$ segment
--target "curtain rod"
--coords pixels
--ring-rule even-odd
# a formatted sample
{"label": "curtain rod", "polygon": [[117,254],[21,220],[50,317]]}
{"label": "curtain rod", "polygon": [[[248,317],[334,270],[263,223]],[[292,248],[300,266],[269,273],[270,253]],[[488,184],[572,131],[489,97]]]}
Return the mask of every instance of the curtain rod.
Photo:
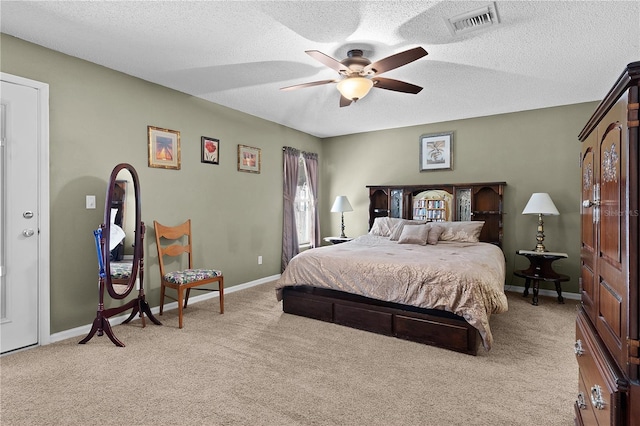
{"label": "curtain rod", "polygon": [[317,153],[309,152],[297,149],[298,148],[288,147],[284,147],[283,146],[282,151],[284,151],[288,148],[290,148],[298,151],[302,153],[314,154],[318,155]]}

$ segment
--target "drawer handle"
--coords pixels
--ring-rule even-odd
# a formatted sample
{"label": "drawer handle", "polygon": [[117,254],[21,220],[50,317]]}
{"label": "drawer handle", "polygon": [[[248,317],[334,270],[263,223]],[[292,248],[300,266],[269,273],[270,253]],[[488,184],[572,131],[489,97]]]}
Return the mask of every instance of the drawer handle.
{"label": "drawer handle", "polygon": [[576,356],[582,356],[584,353],[584,351],[582,347],[582,343],[580,339],[579,339],[575,342],[574,347],[574,352]]}
{"label": "drawer handle", "polygon": [[604,409],[606,404],[602,395],[602,391],[600,386],[598,385],[594,385],[591,389],[591,397],[590,397],[592,404],[595,408],[599,410],[603,410]]}
{"label": "drawer handle", "polygon": [[587,405],[585,401],[584,394],[581,392],[579,392],[577,398],[577,402],[579,409],[587,409]]}

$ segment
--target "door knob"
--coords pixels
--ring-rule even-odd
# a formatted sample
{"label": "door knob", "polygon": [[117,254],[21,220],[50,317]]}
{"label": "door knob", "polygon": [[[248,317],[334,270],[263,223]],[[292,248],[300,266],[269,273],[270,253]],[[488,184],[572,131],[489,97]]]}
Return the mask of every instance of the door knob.
{"label": "door knob", "polygon": [[35,232],[34,231],[33,229],[24,229],[22,232],[23,236],[28,237],[29,237],[33,236]]}
{"label": "door knob", "polygon": [[593,201],[589,200],[585,200],[582,202],[582,206],[585,208],[589,208],[593,206],[598,206],[600,205],[600,201],[598,200]]}

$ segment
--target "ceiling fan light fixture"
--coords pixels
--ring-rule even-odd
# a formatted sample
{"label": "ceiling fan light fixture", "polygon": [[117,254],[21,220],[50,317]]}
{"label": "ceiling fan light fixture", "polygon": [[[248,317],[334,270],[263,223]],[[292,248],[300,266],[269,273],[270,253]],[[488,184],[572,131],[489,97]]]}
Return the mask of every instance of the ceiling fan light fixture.
{"label": "ceiling fan light fixture", "polygon": [[337,84],[337,88],[341,95],[347,99],[354,101],[361,99],[367,95],[373,86],[373,81],[367,78],[357,76],[352,77],[348,77],[342,80]]}

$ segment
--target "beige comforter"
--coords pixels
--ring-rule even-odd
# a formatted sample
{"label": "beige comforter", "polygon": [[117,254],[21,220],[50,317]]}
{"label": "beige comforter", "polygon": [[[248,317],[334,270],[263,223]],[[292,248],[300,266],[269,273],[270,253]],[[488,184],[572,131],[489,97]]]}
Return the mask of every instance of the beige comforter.
{"label": "beige comforter", "polygon": [[493,340],[489,325],[490,314],[507,312],[507,300],[504,291],[505,267],[504,255],[498,247],[485,243],[440,242],[436,245],[399,244],[386,238],[367,234],[357,238],[350,242],[308,250],[301,253],[293,258],[277,283],[277,299],[281,300],[283,286],[307,285],[343,291],[381,300],[426,308],[446,310],[465,318],[467,322],[479,330],[485,349],[490,350]]}

